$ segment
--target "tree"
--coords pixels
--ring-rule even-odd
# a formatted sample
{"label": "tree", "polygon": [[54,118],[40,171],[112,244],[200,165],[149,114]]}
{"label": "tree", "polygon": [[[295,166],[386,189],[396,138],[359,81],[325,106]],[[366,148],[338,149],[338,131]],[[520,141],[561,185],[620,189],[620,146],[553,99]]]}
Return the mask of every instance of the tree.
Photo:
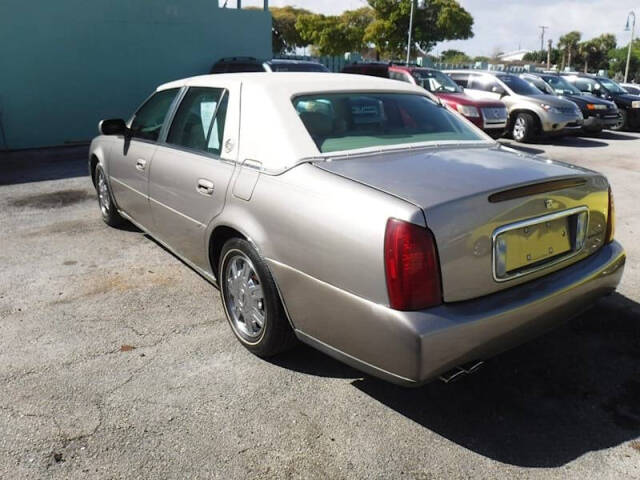
{"label": "tree", "polygon": [[300,16],[296,23],[296,29],[303,40],[313,45],[314,50],[321,55],[341,55],[346,52],[362,50],[366,45],[364,39],[366,29],[373,20],[373,11],[368,7],[363,7],[357,10],[347,11],[338,16],[330,16],[318,14],[308,14]]}
{"label": "tree", "polygon": [[589,66],[596,71],[601,69],[606,70],[609,68],[609,52],[616,48],[616,37],[612,34],[603,34],[597,37],[596,37],[590,41],[592,45],[590,53]]}
{"label": "tree", "polygon": [[311,12],[307,10],[290,6],[283,7],[271,7],[270,11],[272,15],[272,48],[274,53],[288,53],[295,52],[296,48],[306,47],[308,44],[300,35],[296,27],[297,19],[302,15],[310,14]]}
{"label": "tree", "polygon": [[[296,8],[289,5],[284,7],[270,7],[269,9],[272,16],[272,50],[274,54],[292,53],[298,48],[304,47],[308,45],[300,36],[296,28],[296,23],[298,16],[312,13],[306,9]],[[263,11],[262,7],[251,7],[246,7],[247,10],[258,10]]]}
{"label": "tree", "polygon": [[406,51],[411,2],[414,1],[414,20],[412,36],[413,43],[412,48],[417,48],[423,52],[427,52],[433,48],[437,42],[456,39],[467,39],[473,36],[472,28],[473,24],[473,17],[455,0],[427,0],[423,6],[417,6],[417,0],[367,0],[373,10],[375,18],[367,28],[364,40],[374,44],[378,54],[384,53],[392,57],[401,56]]}
{"label": "tree", "polygon": [[440,56],[440,60],[442,63],[453,64],[458,64],[471,62],[471,58],[461,51],[453,49],[449,49],[442,52]]}
{"label": "tree", "polygon": [[[528,53],[523,56],[523,61],[546,65],[547,59],[547,51],[540,51],[536,50]],[[557,65],[561,61],[562,53],[556,48],[552,48],[551,53],[550,63],[553,65]]]}
{"label": "tree", "polygon": [[[628,44],[617,48],[610,50],[608,55],[609,61],[609,75],[613,77],[623,77],[625,72],[628,48]],[[631,53],[629,71],[629,80],[640,81],[640,39],[635,39],[632,46]]]}
{"label": "tree", "polygon": [[577,46],[581,39],[581,33],[577,31],[572,31],[560,37],[558,43],[558,47],[560,50],[565,52],[566,57],[563,55],[563,63],[561,68],[564,69],[564,59],[567,58],[567,66],[571,67],[572,54],[577,51]]}

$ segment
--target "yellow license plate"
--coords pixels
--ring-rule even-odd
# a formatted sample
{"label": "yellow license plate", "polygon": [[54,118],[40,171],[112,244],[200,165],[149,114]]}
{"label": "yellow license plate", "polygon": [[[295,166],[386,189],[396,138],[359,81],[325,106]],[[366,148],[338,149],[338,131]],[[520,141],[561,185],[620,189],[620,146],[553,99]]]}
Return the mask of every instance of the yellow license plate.
{"label": "yellow license plate", "polygon": [[567,252],[571,250],[571,244],[569,236],[568,217],[561,218],[504,232],[500,237],[506,242],[506,271],[509,272],[529,266]]}

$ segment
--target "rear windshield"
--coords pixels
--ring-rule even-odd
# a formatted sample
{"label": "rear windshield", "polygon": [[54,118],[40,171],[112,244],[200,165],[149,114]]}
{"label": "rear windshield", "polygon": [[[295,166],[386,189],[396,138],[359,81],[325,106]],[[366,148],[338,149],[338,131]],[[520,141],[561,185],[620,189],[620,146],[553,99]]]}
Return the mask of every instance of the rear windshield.
{"label": "rear windshield", "polygon": [[312,62],[306,63],[290,63],[271,63],[270,66],[273,72],[328,72],[328,69],[323,65],[319,63]]}
{"label": "rear windshield", "polygon": [[539,90],[524,80],[517,76],[513,75],[499,75],[498,78],[508,86],[515,94],[522,95],[539,95],[543,93]]}
{"label": "rear windshield", "polygon": [[304,125],[320,151],[324,153],[373,147],[432,141],[481,141],[486,140],[481,132],[440,105],[422,95],[397,93],[364,93],[352,92],[305,95],[294,98],[293,104]]}

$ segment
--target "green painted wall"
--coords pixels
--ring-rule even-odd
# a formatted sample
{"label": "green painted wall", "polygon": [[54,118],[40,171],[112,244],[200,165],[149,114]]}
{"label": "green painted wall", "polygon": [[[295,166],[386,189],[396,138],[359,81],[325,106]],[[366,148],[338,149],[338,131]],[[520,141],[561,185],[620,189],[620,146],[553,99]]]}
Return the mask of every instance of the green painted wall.
{"label": "green painted wall", "polygon": [[106,0],[102,1],[72,0],[0,0],[0,148],[14,149],[58,145],[68,142],[89,140],[97,134],[97,124],[100,119],[115,117],[127,118],[158,84],[183,77],[206,73],[219,57],[238,55],[271,58],[270,13],[260,10],[219,9],[217,0]]}

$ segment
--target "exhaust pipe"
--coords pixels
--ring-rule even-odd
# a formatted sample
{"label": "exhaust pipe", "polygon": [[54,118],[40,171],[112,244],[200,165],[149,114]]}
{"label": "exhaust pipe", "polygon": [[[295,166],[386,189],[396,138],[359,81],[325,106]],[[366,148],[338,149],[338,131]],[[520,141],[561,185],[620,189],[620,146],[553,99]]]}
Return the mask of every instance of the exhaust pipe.
{"label": "exhaust pipe", "polygon": [[475,361],[477,362],[472,362],[458,366],[457,366],[441,375],[439,379],[445,383],[451,383],[465,376],[475,372],[484,364],[484,361]]}

